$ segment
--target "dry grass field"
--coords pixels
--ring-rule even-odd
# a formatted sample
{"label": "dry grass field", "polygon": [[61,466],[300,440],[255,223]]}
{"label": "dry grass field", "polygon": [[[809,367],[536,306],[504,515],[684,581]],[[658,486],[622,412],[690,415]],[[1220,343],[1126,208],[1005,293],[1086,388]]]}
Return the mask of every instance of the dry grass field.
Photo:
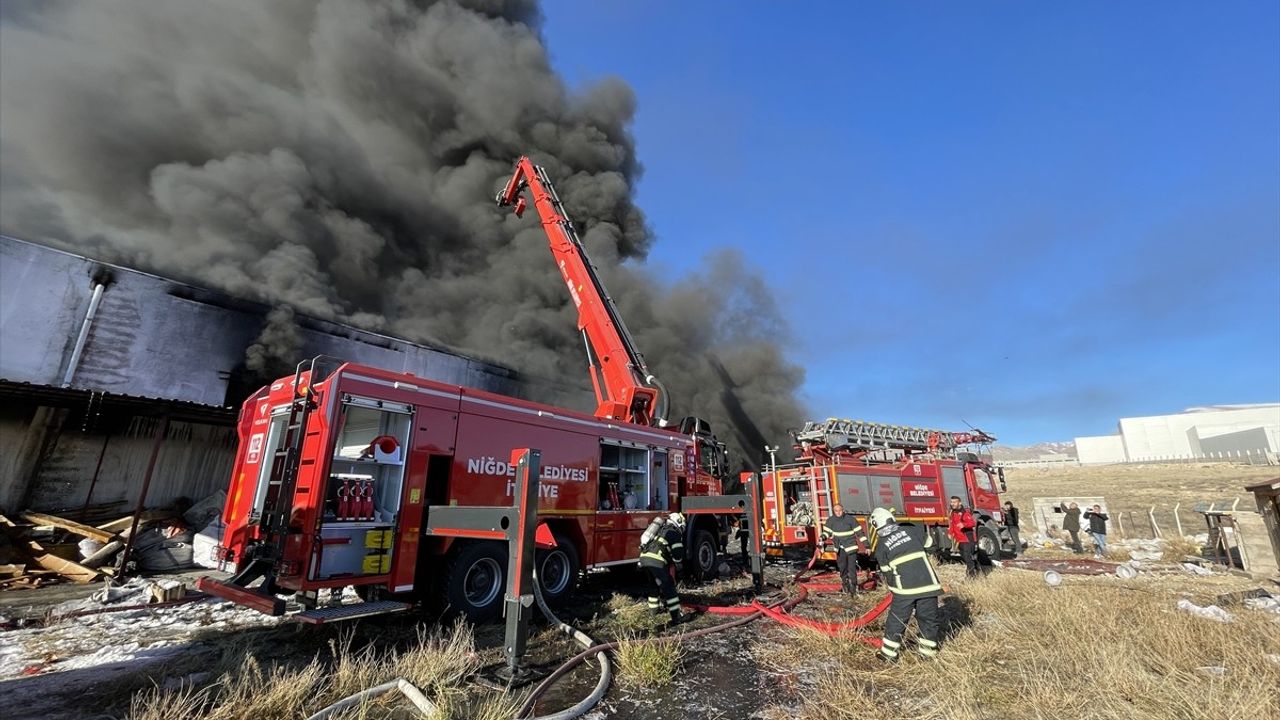
{"label": "dry grass field", "polygon": [[[481,664],[471,629],[463,624],[419,630],[417,641],[404,651],[353,649],[349,633],[330,647],[331,662],[316,660],[302,666],[263,665],[252,652],[227,652],[224,660],[211,670],[216,680],[201,687],[152,688],[133,695],[129,716],[133,720],[169,720],[173,718],[204,718],[224,720],[293,720],[307,716],[348,695],[402,677],[419,687],[440,709],[435,720],[506,720],[512,716],[520,698],[499,695],[470,684],[469,677]],[[392,692],[335,715],[340,720],[367,720],[403,717],[404,699]]]}
{"label": "dry grass field", "polygon": [[859,643],[808,633],[783,633],[758,650],[777,667],[820,667],[826,678],[799,700],[799,710],[793,704],[779,705],[773,716],[827,720],[865,718],[870,707],[881,720],[1036,718],[1083,717],[1102,720],[1280,717],[1280,616],[1233,606],[1234,622],[1220,624],[1176,609],[1177,600],[1184,598],[1201,605],[1212,604],[1220,594],[1259,584],[1226,574],[1193,579],[1185,575],[1144,574],[1126,582],[1110,576],[1071,576],[1058,588],[1048,588],[1037,572],[1002,570],[976,581],[964,581],[953,564],[942,570],[952,591],[943,603],[948,629],[943,653],[934,661],[909,656],[898,666],[884,666]]}
{"label": "dry grass field", "polygon": [[1009,468],[1005,470],[1008,487],[1007,498],[1020,508],[1030,508],[1032,497],[1083,496],[1104,496],[1112,512],[1131,511],[1145,517],[1146,511],[1154,505],[1159,522],[1171,522],[1174,505],[1182,504],[1179,513],[1186,533],[1203,532],[1203,520],[1191,510],[1197,502],[1239,499],[1241,509],[1255,509],[1254,501],[1243,487],[1280,476],[1280,467],[1216,464],[1121,465],[1044,468]]}
{"label": "dry grass field", "polygon": [[[635,594],[603,595],[595,612],[576,621],[596,638],[625,640],[614,658],[617,684],[596,712],[631,719],[668,716],[673,705],[689,716],[851,720],[872,715],[881,720],[998,720],[1080,718],[1103,720],[1190,720],[1196,718],[1280,718],[1280,614],[1248,608],[1230,594],[1261,588],[1280,593],[1274,584],[1223,572],[1198,577],[1173,564],[1147,563],[1137,577],[1065,575],[1059,587],[1048,587],[1039,571],[1001,567],[980,579],[966,580],[958,564],[943,565],[945,634],[942,655],[929,661],[907,652],[899,665],[883,665],[873,649],[854,636],[833,637],[762,621],[734,630],[745,662],[731,672],[745,673],[746,714],[720,709],[742,699],[717,685],[689,683],[700,666],[723,662],[706,649],[724,635],[640,645],[633,640],[664,632],[665,616],[654,616]],[[507,696],[482,689],[469,678],[477,668],[500,657],[500,647],[482,646],[466,625],[420,627],[418,638],[380,650],[345,639],[317,651],[317,660],[277,664],[250,647],[232,647],[195,687],[120,688],[133,697],[127,716],[135,720],[181,717],[300,718],[348,693],[398,677],[406,677],[442,708],[441,718],[509,719],[523,694]],[[1044,495],[1103,495],[1114,508],[1171,510],[1174,504],[1245,495],[1242,486],[1277,475],[1279,469],[1215,465],[1174,465],[1015,470],[1007,473],[1012,499],[1023,506]],[[866,610],[878,598],[816,595],[796,609],[804,615],[837,621]],[[736,578],[685,589],[694,602],[738,604],[748,595],[746,578]],[[529,643],[549,667],[577,650],[556,631],[542,628]],[[404,700],[390,695],[339,715],[346,720],[407,717]],[[547,711],[581,697],[594,679],[594,668],[585,666]],[[1183,599],[1199,606],[1220,605],[1233,619],[1221,623],[1177,608]],[[275,629],[275,640],[291,644],[305,636]],[[1028,557],[1059,558],[1061,549],[1035,549]],[[863,630],[867,637],[879,637],[882,618]],[[789,571],[775,567],[773,582],[786,584]],[[688,715],[690,693],[703,709]]]}

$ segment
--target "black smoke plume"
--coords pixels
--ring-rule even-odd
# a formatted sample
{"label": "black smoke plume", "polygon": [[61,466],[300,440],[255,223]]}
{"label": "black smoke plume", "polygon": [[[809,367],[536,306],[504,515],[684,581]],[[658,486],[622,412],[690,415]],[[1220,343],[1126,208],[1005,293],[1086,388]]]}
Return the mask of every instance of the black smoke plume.
{"label": "black smoke plume", "polygon": [[[672,390],[676,413],[699,413],[725,429],[732,421],[721,400],[722,379],[704,359],[713,351],[735,383],[732,396],[773,442],[800,419],[795,393],[803,376],[782,358],[776,343],[785,331],[767,291],[731,252],[711,259],[703,275],[669,284],[656,281],[641,264],[652,240],[631,191],[640,170],[628,128],[637,102],[629,86],[613,78],[572,94],[552,69],[538,30],[539,12],[534,2],[491,0],[354,2],[350,0],[120,0],[113,2],[5,2],[0,25],[0,226],[4,232],[197,282],[281,306],[245,358],[251,369],[291,363],[299,336],[291,330],[294,311],[487,356],[536,375],[586,382],[572,306],[553,266],[538,222],[501,212],[490,201],[517,156],[528,153],[547,168],[652,367]],[[738,457],[759,456],[760,448],[737,447]]]}

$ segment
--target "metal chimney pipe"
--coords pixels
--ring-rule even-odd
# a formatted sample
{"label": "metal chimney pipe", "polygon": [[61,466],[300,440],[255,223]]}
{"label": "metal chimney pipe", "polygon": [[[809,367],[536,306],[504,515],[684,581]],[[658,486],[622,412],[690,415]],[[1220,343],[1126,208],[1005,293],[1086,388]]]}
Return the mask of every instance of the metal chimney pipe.
{"label": "metal chimney pipe", "polygon": [[64,388],[69,387],[76,371],[94,319],[105,288],[104,283],[96,283],[93,292],[86,315],[75,344],[61,385]]}

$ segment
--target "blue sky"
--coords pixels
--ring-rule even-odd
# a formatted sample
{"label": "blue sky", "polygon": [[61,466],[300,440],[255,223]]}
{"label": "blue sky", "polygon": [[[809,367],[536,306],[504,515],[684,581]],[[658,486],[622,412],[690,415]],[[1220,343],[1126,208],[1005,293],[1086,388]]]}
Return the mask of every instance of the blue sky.
{"label": "blue sky", "polygon": [[557,67],[575,87],[614,74],[634,86],[640,105],[634,128],[645,173],[637,197],[658,237],[650,261],[676,272],[692,270],[716,247],[735,246],[763,273],[792,325],[788,355],[806,368],[805,400],[814,414],[953,428],[971,422],[1014,444],[1113,432],[1118,417],[1178,411],[1191,405],[1280,401],[1280,4],[1272,2],[1046,3],[940,3],[586,2],[546,1],[544,33]]}

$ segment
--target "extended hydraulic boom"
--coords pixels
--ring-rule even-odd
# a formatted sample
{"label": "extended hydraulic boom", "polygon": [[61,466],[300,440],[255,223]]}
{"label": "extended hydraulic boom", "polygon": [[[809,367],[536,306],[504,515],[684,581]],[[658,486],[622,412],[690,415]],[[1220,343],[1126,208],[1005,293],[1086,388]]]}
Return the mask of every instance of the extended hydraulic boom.
{"label": "extended hydraulic boom", "polygon": [[954,432],[843,419],[831,418],[825,421],[808,421],[801,430],[793,433],[797,446],[804,448],[824,447],[829,452],[849,451],[854,452],[888,449],[912,452],[953,452],[958,446],[974,444],[989,444],[995,442],[996,438],[978,429],[967,432]]}
{"label": "extended hydraulic boom", "polygon": [[665,389],[649,370],[598,276],[544,169],[525,156],[517,160],[513,175],[497,198],[499,206],[512,206],[516,215],[521,216],[528,205],[520,193],[527,188],[530,192],[548,238],[554,258],[578,312],[578,327],[583,336],[593,388],[597,399],[596,417],[659,427],[666,426],[667,402]]}

